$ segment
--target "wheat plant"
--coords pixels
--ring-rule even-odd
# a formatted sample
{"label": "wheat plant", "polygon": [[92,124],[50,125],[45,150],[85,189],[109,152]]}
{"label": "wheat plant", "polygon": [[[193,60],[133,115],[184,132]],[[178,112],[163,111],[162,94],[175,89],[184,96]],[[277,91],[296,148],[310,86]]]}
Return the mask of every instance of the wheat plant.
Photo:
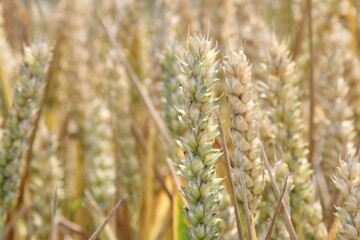
{"label": "wheat plant", "polygon": [[0,0],[0,146],[0,240],[63,240],[67,239],[146,240],[348,240],[360,239],[359,164],[360,122],[360,2],[355,0],[107,0]]}

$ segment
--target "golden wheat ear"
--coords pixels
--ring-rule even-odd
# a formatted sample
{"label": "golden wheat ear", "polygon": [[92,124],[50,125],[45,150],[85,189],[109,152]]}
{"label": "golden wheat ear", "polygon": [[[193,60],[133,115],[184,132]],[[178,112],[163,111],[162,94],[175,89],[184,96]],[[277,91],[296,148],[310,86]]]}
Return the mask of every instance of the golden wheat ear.
{"label": "golden wheat ear", "polygon": [[275,146],[274,152],[268,156],[276,155],[281,161],[283,161],[288,165],[290,173],[293,178],[294,187],[290,193],[291,214],[295,229],[300,238],[311,238],[320,239],[326,235],[326,229],[322,222],[322,215],[320,203],[313,200],[315,197],[315,188],[311,180],[312,172],[311,166],[307,159],[308,151],[303,132],[304,126],[300,105],[299,94],[299,75],[297,66],[295,62],[291,60],[287,47],[284,43],[280,43],[273,37],[263,66],[262,81],[260,91],[261,103],[262,109],[267,109],[263,113],[263,124],[267,123],[267,128],[262,129],[262,139],[265,146],[268,150]]}
{"label": "golden wheat ear", "polygon": [[[260,203],[265,185],[263,177],[264,173],[263,163],[260,157],[259,132],[259,128],[258,119],[253,98],[253,86],[251,75],[251,67],[243,51],[236,53],[232,51],[229,56],[225,57],[224,68],[228,86],[228,90],[227,99],[231,109],[231,136],[234,147],[233,157],[232,157],[234,164],[233,171],[235,182],[236,195],[240,201],[244,204],[245,200],[242,193],[245,188],[252,224],[253,232],[255,232],[255,222],[260,213],[258,207]],[[244,174],[245,184],[244,186],[241,180],[242,170]]]}
{"label": "golden wheat ear", "polygon": [[354,240],[360,238],[360,220],[359,216],[360,196],[360,169],[359,156],[354,156],[348,155],[345,161],[340,159],[340,166],[337,167],[335,173],[332,178],[336,186],[340,191],[343,197],[342,205],[336,207],[336,211],[335,216],[341,221],[338,227],[339,231],[338,235],[338,239],[349,239]]}

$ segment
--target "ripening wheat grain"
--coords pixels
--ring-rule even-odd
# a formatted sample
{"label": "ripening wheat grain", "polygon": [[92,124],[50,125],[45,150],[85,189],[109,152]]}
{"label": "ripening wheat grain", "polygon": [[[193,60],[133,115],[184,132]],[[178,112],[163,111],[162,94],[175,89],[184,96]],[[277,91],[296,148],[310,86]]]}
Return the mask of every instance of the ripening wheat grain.
{"label": "ripening wheat grain", "polygon": [[295,229],[300,236],[306,236],[306,239],[320,239],[325,236],[326,232],[325,226],[322,223],[322,214],[318,205],[319,203],[314,201],[314,187],[311,181],[310,177],[312,173],[310,164],[306,158],[308,151],[303,139],[303,129],[304,125],[300,113],[300,104],[298,98],[298,76],[295,63],[290,60],[289,54],[284,44],[280,44],[274,38],[269,49],[267,61],[264,66],[264,88],[261,93],[263,108],[268,110],[265,113],[265,117],[269,119],[274,129],[273,142],[269,147],[276,147],[278,157],[288,164],[290,172],[293,175],[294,187],[290,193],[291,213]]}
{"label": "ripening wheat grain", "polygon": [[333,180],[337,188],[340,190],[343,197],[343,206],[336,207],[336,216],[340,221],[338,239],[343,240],[354,240],[360,238],[360,171],[360,165],[358,157],[353,157],[349,155],[346,161],[341,161],[339,166],[337,167],[336,172],[333,177]]}
{"label": "ripening wheat grain", "polygon": [[[251,76],[251,67],[243,51],[240,51],[239,54],[233,52],[227,57],[224,65],[228,86],[228,94],[227,98],[231,108],[231,135],[233,144],[235,149],[233,155],[234,175],[237,197],[242,201],[244,201],[242,194],[242,188],[246,188],[247,198],[250,208],[253,228],[259,215],[258,208],[264,188],[264,169],[260,154],[259,126],[255,106],[253,99],[253,88]],[[242,186],[240,179],[241,172],[240,168],[243,168],[245,176],[245,186]]]}
{"label": "ripening wheat grain", "polygon": [[[328,68],[330,66],[339,66],[322,72],[319,78],[319,91],[321,95],[319,98],[319,104],[325,112],[326,118],[321,121],[319,128],[325,132],[324,139],[323,160],[321,164],[323,171],[328,180],[338,163],[337,159],[344,151],[347,147],[351,153],[353,150],[354,131],[353,118],[353,112],[346,98],[349,92],[349,88],[343,76],[344,72],[344,66],[342,63],[344,60],[344,53],[339,49],[335,51],[330,51],[330,49],[323,54],[319,64],[322,69]],[[329,180],[329,189],[333,191],[334,187]],[[328,85],[334,86],[329,89]]]}

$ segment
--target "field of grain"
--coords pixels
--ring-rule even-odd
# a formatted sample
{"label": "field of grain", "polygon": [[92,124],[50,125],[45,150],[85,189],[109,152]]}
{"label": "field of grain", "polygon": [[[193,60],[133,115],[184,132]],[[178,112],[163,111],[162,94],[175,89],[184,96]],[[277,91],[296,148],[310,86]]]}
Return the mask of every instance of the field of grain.
{"label": "field of grain", "polygon": [[356,240],[360,240],[360,163],[359,159],[360,133],[360,0],[0,0],[0,240],[96,240]]}

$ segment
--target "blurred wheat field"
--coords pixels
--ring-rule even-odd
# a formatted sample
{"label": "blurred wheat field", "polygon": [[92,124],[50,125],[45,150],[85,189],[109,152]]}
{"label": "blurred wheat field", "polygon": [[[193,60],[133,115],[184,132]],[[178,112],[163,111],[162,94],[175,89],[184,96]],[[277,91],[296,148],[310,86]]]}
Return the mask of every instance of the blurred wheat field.
{"label": "blurred wheat field", "polygon": [[0,0],[0,240],[48,239],[53,240],[85,239],[122,240],[217,240],[321,240],[360,240],[360,164],[358,154],[360,137],[360,0]]}

